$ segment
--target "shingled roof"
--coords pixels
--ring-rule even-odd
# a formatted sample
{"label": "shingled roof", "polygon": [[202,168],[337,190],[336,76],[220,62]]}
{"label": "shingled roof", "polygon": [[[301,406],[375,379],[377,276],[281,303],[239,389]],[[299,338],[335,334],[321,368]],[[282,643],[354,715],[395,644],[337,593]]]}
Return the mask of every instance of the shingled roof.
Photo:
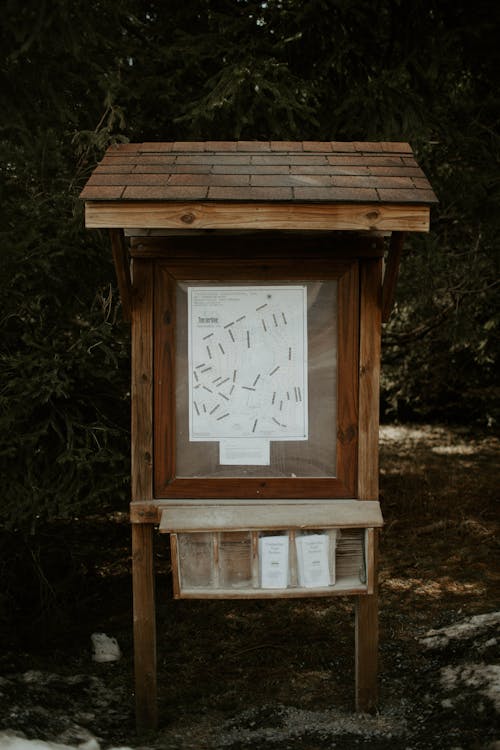
{"label": "shingled roof", "polygon": [[[307,205],[336,206],[346,205],[424,207],[428,217],[428,207],[437,201],[426,177],[418,165],[408,144],[322,141],[189,141],[162,143],[127,143],[110,147],[88,181],[80,196],[87,202],[87,226],[152,226],[161,219],[157,204],[197,204],[209,208],[209,204],[238,204],[275,206],[275,214],[280,212],[280,204],[307,207]],[[146,223],[140,220],[146,213],[146,203],[152,211]],[[156,226],[170,226],[169,220]],[[421,232],[424,227],[408,226]],[[120,207],[118,212],[112,210],[112,205]],[[121,224],[118,213],[126,223]]]}
{"label": "shingled roof", "polygon": [[195,201],[335,203],[356,203],[429,205],[437,201],[427,179],[415,160],[411,147],[405,143],[379,142],[291,142],[257,141],[217,142],[207,141],[128,144],[119,144],[109,148],[82,191],[81,198],[87,201]]}

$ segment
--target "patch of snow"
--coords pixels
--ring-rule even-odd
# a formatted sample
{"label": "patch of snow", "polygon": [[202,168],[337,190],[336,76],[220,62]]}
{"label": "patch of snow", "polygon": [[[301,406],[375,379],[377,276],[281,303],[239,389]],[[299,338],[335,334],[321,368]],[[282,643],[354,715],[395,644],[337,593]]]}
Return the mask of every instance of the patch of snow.
{"label": "patch of snow", "polygon": [[441,706],[446,709],[453,708],[453,702],[449,699],[445,699],[441,701]]}
{"label": "patch of snow", "polygon": [[500,713],[500,665],[490,665],[482,663],[469,663],[464,665],[444,667],[441,671],[441,685],[446,690],[460,689],[467,688],[475,690],[491,700],[497,712]]}
{"label": "patch of snow", "polygon": [[444,648],[449,645],[450,641],[457,641],[461,639],[467,640],[480,635],[491,628],[500,625],[500,612],[499,611],[473,616],[451,626],[428,631],[420,641],[427,649],[435,649]]}
{"label": "patch of snow", "polygon": [[483,644],[483,649],[485,650],[494,646],[497,645],[497,640],[496,638],[492,638],[488,640]]}
{"label": "patch of snow", "polygon": [[474,455],[477,451],[477,447],[474,445],[469,445],[462,443],[454,445],[446,445],[434,446],[431,450],[435,453],[439,455]]}
{"label": "patch of snow", "polygon": [[[69,745],[53,742],[35,739],[27,739],[14,732],[0,732],[0,750],[101,750],[99,743],[95,738],[90,739],[78,745]],[[128,747],[115,747],[108,750],[133,750]]]}

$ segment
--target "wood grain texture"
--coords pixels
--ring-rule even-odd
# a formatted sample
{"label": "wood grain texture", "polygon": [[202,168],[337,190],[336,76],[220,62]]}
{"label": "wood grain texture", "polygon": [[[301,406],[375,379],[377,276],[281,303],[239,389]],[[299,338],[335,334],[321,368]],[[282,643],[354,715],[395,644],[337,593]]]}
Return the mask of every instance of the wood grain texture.
{"label": "wood grain texture", "polygon": [[382,264],[380,259],[361,261],[360,310],[360,350],[359,373],[359,439],[358,462],[358,498],[365,500],[378,500],[378,452],[379,406],[380,359],[381,347],[381,276]]}
{"label": "wood grain texture", "polygon": [[153,527],[148,524],[133,524],[132,529],[132,568],[133,590],[134,634],[135,692],[136,702],[136,723],[139,733],[154,730],[158,724],[157,704],[156,639],[153,552]]}
{"label": "wood grain texture", "polygon": [[[94,201],[91,196],[86,196],[85,221],[87,228],[102,228],[203,229],[324,230],[363,231],[410,231],[429,232],[430,211],[427,205],[409,205],[394,203],[350,203],[341,204],[325,202],[313,203],[293,202],[289,203],[243,202],[229,202],[143,201],[113,202],[106,200]],[[111,191],[117,188],[107,187]]]}
{"label": "wood grain texture", "polygon": [[153,406],[152,400],[153,392],[153,266],[149,260],[135,259],[133,266],[132,325],[131,429],[131,479],[132,501],[147,501],[153,498],[152,472],[153,468]]}

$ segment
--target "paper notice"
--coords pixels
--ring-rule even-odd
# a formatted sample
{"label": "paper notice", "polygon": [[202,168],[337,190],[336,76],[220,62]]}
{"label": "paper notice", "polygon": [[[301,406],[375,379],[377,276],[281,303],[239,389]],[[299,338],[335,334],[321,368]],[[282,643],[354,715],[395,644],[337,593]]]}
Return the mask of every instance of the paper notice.
{"label": "paper notice", "polygon": [[262,286],[247,286],[188,287],[189,385],[189,440],[194,441],[215,441],[244,438],[271,440],[308,440],[307,287],[298,285]]}
{"label": "paper notice", "polygon": [[288,584],[289,550],[289,542],[287,534],[280,536],[267,536],[259,538],[259,551],[261,582],[262,588],[280,589],[286,588]]}
{"label": "paper notice", "polygon": [[221,440],[219,444],[219,464],[224,465],[270,465],[270,440],[238,438],[235,439]]}
{"label": "paper notice", "polygon": [[331,585],[331,579],[329,567],[329,537],[325,534],[298,535],[296,538],[298,581],[300,587],[311,588],[325,587]]}

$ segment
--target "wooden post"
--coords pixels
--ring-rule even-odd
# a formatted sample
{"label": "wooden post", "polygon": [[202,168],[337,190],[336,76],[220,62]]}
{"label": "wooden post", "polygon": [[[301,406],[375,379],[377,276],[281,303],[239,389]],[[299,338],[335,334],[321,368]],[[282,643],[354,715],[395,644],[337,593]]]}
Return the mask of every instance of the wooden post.
{"label": "wooden post", "polygon": [[154,730],[158,724],[157,701],[156,644],[155,603],[154,594],[153,533],[153,524],[132,524],[132,561],[134,628],[134,658],[136,681],[136,724],[138,732]]}
{"label": "wooden post", "polygon": [[[382,264],[380,259],[364,261],[361,266],[360,308],[359,419],[358,486],[358,499],[363,500],[378,500],[378,451],[381,314],[381,284]],[[373,577],[373,594],[358,596],[356,603],[355,669],[356,691],[356,710],[361,711],[374,711],[377,705],[378,622],[377,561],[377,533],[375,532],[374,546],[375,558]]]}
{"label": "wooden post", "polygon": [[356,711],[372,713],[377,709],[378,695],[378,594],[357,596],[355,614],[356,618],[355,639],[355,671]]}
{"label": "wooden post", "polygon": [[[153,454],[152,442],[153,401],[152,397],[153,365],[152,327],[153,323],[152,297],[153,293],[152,265],[150,261],[135,260],[134,266],[132,321],[132,452],[131,470],[132,502],[153,500],[152,458]],[[139,732],[155,729],[157,725],[156,633],[155,618],[153,535],[153,525],[146,523],[132,523],[132,579],[133,587],[136,723]]]}

